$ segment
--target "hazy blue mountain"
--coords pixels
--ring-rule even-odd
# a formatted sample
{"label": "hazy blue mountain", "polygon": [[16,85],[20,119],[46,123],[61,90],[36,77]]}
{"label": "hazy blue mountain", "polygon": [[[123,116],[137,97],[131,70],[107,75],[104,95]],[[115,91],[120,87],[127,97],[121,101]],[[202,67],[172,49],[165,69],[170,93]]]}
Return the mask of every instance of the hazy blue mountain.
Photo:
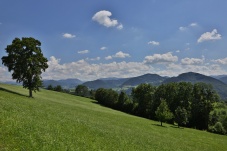
{"label": "hazy blue mountain", "polygon": [[151,84],[155,86],[160,85],[163,81],[167,79],[167,77],[162,77],[156,74],[146,74],[141,76],[130,78],[125,82],[122,85],[122,87],[129,86],[136,86],[142,83],[146,83]]}
{"label": "hazy blue mountain", "polygon": [[113,88],[114,86],[110,84],[107,83],[103,80],[97,79],[99,80],[89,81],[86,82],[82,84],[86,86],[90,89],[94,89],[103,88]]}
{"label": "hazy blue mountain", "polygon": [[220,77],[222,78],[218,79],[226,84],[227,84],[227,76],[223,76],[225,77]]}
{"label": "hazy blue mountain", "polygon": [[189,82],[193,83],[202,82],[209,84],[211,84],[213,87],[217,92],[220,96],[221,98],[226,99],[227,99],[227,85],[221,81],[212,77],[203,75],[198,73],[190,72],[186,73],[185,73],[178,75],[180,76],[170,78],[165,80],[163,83],[166,84],[164,83],[177,82]]}
{"label": "hazy blue mountain", "polygon": [[74,88],[78,85],[84,83],[78,79],[65,79],[63,80],[43,80],[43,86],[45,87],[49,87],[47,86],[52,85],[54,87],[58,85],[60,85],[64,88],[66,89],[73,88]]}

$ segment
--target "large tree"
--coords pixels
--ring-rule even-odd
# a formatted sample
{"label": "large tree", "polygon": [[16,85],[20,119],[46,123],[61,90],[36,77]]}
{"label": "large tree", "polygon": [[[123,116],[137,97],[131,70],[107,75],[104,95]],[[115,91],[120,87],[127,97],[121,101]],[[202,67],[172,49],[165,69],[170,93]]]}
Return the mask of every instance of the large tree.
{"label": "large tree", "polygon": [[154,95],[156,88],[153,86],[149,84],[144,84],[146,83],[142,84],[141,84],[135,88],[132,89],[132,93],[131,93],[133,100],[134,103],[136,107],[136,114],[143,117],[150,118],[151,118],[151,114],[153,101]]}
{"label": "large tree", "polygon": [[44,57],[40,47],[41,46],[41,42],[31,37],[29,38],[21,38],[23,39],[15,38],[12,42],[12,44],[7,46],[5,49],[8,56],[3,56],[2,59],[2,64],[8,67],[9,72],[13,71],[12,72],[12,79],[16,79],[17,82],[23,82],[23,87],[29,89],[29,97],[32,97],[32,91],[36,92],[42,84],[41,78],[42,70],[44,73],[46,68],[47,69],[48,68],[47,59]]}

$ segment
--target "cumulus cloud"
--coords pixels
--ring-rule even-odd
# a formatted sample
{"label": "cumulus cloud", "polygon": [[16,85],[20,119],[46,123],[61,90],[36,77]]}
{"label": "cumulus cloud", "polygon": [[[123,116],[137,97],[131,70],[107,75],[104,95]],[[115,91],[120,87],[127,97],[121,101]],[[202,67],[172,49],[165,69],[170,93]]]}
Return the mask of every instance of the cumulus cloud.
{"label": "cumulus cloud", "polygon": [[91,64],[89,63],[85,60],[81,60],[74,62],[62,64],[60,63],[60,59],[56,59],[53,55],[48,62],[49,68],[43,74],[43,79],[60,79],[73,78],[77,78],[83,80],[92,80],[100,78],[109,77],[129,77],[141,75],[141,73],[147,73],[148,70],[149,72],[150,67],[140,62],[113,62],[105,64],[101,63],[97,64]]}
{"label": "cumulus cloud", "polygon": [[118,52],[114,55],[105,57],[105,60],[110,60],[114,58],[124,58],[131,57],[130,54],[122,52],[123,51],[120,51]]}
{"label": "cumulus cloud", "polygon": [[171,52],[167,52],[169,53],[161,54],[155,54],[151,56],[146,56],[144,61],[146,64],[150,64],[163,63],[167,63],[176,62],[178,61],[178,57],[177,56],[173,56]]}
{"label": "cumulus cloud", "polygon": [[122,24],[117,21],[119,20],[109,18],[113,15],[112,14],[110,11],[103,10],[98,12],[92,17],[92,20],[97,22],[102,25],[106,27],[118,27],[116,28],[120,30],[123,29],[123,25]]}
{"label": "cumulus cloud", "polygon": [[11,81],[13,81],[11,77],[12,77],[10,73],[10,71],[9,73],[6,67],[1,67],[0,65],[0,82]]}
{"label": "cumulus cloud", "polygon": [[161,44],[160,43],[155,41],[150,41],[149,40],[148,45],[153,45],[157,46]]}
{"label": "cumulus cloud", "polygon": [[104,46],[99,49],[101,50],[106,50],[108,48]]}
{"label": "cumulus cloud", "polygon": [[214,60],[211,61],[214,62],[221,64],[226,65],[227,65],[227,56],[226,58]]}
{"label": "cumulus cloud", "polygon": [[117,52],[114,56],[113,54],[113,57],[117,58],[121,58],[132,57],[127,53],[125,53],[121,51]]}
{"label": "cumulus cloud", "polygon": [[217,29],[213,29],[213,31],[209,32],[207,32],[201,35],[199,39],[196,41],[199,43],[206,41],[215,40],[220,40],[222,38],[220,34],[218,34]]}
{"label": "cumulus cloud", "polygon": [[112,56],[109,56],[105,57],[105,60],[111,60],[112,58]]}
{"label": "cumulus cloud", "polygon": [[89,53],[89,50],[81,50],[83,51],[78,51],[79,54],[84,54]]}
{"label": "cumulus cloud", "polygon": [[202,59],[196,58],[183,58],[185,59],[181,59],[182,66],[183,65],[199,65],[203,64],[205,59],[203,57]]}
{"label": "cumulus cloud", "polygon": [[72,38],[75,38],[77,36],[69,33],[63,33],[62,37],[63,36],[65,38],[70,38],[68,39]]}

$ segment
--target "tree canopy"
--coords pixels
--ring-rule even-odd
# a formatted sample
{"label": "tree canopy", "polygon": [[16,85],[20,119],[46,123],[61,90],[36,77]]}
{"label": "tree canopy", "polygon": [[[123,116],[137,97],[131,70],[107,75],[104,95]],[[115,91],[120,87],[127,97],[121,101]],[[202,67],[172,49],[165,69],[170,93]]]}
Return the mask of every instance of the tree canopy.
{"label": "tree canopy", "polygon": [[164,122],[171,119],[172,117],[173,119],[173,115],[169,109],[167,104],[165,100],[163,100],[162,98],[161,103],[155,112],[156,116],[161,123],[161,127],[162,126],[162,122]]}
{"label": "tree canopy", "polygon": [[5,49],[8,56],[3,56],[2,59],[2,64],[8,67],[8,71],[11,72],[12,70],[12,79],[15,79],[18,83],[23,82],[23,87],[29,89],[29,97],[32,97],[32,91],[36,92],[42,84],[41,78],[42,70],[44,73],[47,68],[48,68],[47,59],[44,57],[40,47],[41,46],[41,42],[33,38],[32,37],[28,38],[23,37],[22,39],[16,38],[12,41],[12,44],[8,45]]}

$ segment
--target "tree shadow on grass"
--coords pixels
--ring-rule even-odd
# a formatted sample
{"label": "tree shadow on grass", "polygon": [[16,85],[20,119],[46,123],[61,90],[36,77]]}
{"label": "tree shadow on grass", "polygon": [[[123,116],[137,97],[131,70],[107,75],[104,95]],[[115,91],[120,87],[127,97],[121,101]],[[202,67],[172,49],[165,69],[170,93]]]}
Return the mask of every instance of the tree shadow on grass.
{"label": "tree shadow on grass", "polygon": [[183,127],[179,127],[175,125],[173,125],[169,127],[180,129],[185,129]]}
{"label": "tree shadow on grass", "polygon": [[0,87],[0,91],[3,91],[14,94],[25,97],[29,97],[26,95],[15,92],[11,90],[10,90]]}
{"label": "tree shadow on grass", "polygon": [[165,128],[166,128],[168,127],[163,125],[161,126],[161,124],[152,124],[152,125],[161,127]]}

